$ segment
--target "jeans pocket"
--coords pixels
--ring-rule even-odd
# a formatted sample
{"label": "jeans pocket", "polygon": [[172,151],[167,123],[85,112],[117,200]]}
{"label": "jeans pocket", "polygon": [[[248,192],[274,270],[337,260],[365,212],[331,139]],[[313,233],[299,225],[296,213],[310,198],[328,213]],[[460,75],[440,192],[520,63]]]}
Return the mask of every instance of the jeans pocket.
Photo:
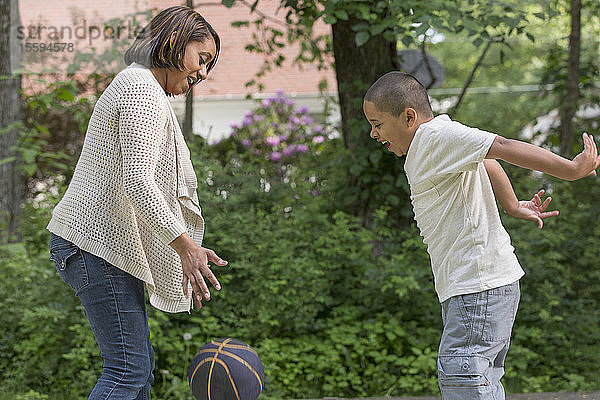
{"label": "jeans pocket", "polygon": [[490,382],[487,376],[489,369],[489,361],[483,357],[475,356],[440,356],[438,359],[438,377],[441,388],[486,388],[490,386]]}
{"label": "jeans pocket", "polygon": [[63,280],[77,293],[89,284],[89,279],[87,270],[81,249],[66,240],[54,235],[51,240],[50,251],[50,258],[54,263],[58,273]]}
{"label": "jeans pocket", "polygon": [[482,339],[487,342],[497,342],[509,340],[511,336],[519,300],[519,288],[513,284],[488,292],[488,302],[486,312],[486,320]]}

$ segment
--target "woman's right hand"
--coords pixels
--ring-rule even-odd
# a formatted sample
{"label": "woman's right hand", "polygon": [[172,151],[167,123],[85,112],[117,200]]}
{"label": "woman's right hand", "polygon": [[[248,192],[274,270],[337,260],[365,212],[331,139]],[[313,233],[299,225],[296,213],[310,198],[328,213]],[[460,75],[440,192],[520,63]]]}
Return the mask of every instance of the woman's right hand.
{"label": "woman's right hand", "polygon": [[226,266],[227,262],[219,257],[213,250],[199,246],[193,242],[193,241],[186,232],[169,244],[174,248],[181,258],[183,273],[183,278],[182,285],[185,296],[189,299],[188,286],[191,283],[194,298],[197,308],[202,308],[202,297],[210,301],[210,293],[207,285],[204,279],[205,276],[218,291],[222,287],[211,270],[208,263],[211,262],[220,266]]}

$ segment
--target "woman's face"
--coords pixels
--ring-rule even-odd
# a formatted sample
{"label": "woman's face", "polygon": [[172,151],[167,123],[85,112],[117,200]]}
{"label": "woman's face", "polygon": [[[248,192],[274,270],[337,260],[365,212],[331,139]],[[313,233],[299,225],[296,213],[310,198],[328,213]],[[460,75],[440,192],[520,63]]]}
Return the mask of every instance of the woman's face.
{"label": "woman's face", "polygon": [[214,39],[211,37],[202,42],[194,41],[189,42],[184,51],[183,59],[184,71],[174,70],[167,70],[166,75],[165,89],[171,94],[176,95],[186,93],[195,82],[206,79],[208,74],[207,67],[210,62],[216,55],[216,47]]}

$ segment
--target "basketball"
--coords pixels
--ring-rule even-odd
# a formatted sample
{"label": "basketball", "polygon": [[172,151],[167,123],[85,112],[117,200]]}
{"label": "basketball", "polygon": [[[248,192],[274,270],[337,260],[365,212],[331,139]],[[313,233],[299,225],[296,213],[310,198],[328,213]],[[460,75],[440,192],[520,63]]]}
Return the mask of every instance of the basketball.
{"label": "basketball", "polygon": [[192,392],[196,400],[256,400],[262,391],[264,381],[264,369],[258,354],[247,344],[238,340],[230,338],[212,340],[202,347],[195,355],[190,365],[188,373],[189,383]]}

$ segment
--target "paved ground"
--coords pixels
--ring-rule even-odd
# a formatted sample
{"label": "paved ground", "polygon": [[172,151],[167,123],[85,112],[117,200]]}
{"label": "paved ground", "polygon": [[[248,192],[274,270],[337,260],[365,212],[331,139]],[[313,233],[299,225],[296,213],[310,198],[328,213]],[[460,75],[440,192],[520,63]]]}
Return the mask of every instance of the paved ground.
{"label": "paved ground", "polygon": [[600,400],[600,391],[596,391],[594,392],[568,393],[542,393],[522,394],[508,395],[506,400],[577,400],[581,399],[592,400]]}
{"label": "paved ground", "polygon": [[[506,400],[600,400],[600,391],[590,392],[568,393],[564,392],[554,393],[540,393],[518,394],[508,394]],[[330,397],[327,397],[321,400],[440,400],[440,397],[428,396],[430,397],[392,397],[372,398],[350,399],[346,399]]]}

